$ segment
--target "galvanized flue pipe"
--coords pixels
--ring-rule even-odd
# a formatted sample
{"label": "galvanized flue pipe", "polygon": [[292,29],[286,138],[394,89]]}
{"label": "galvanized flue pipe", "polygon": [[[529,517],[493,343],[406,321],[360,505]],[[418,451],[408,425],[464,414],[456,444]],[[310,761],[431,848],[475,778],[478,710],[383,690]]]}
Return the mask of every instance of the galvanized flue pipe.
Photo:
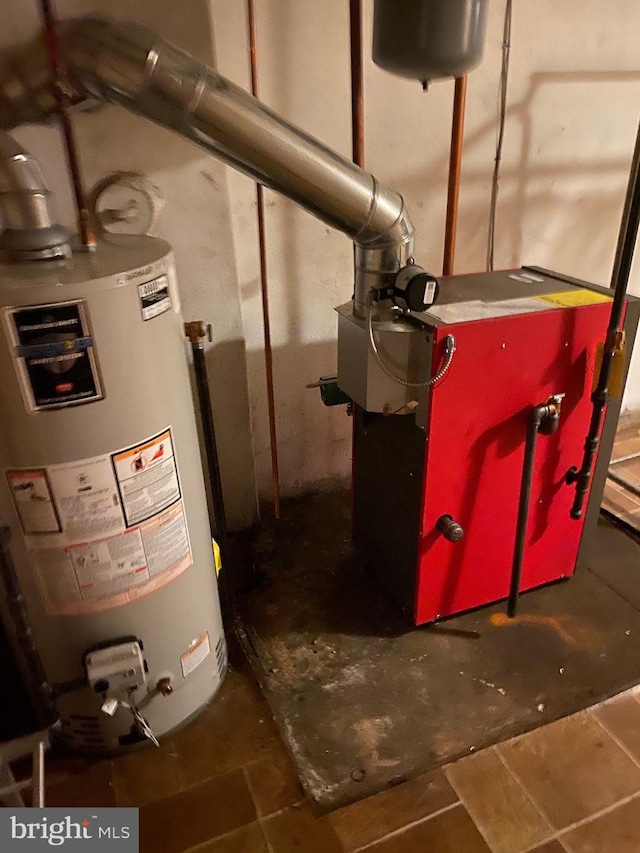
{"label": "galvanized flue pipe", "polygon": [[[74,19],[59,27],[59,41],[73,101],[88,96],[119,104],[181,134],[260,183],[285,196],[352,239],[356,245],[354,311],[359,316],[366,316],[369,290],[391,284],[395,274],[413,254],[413,227],[401,196],[305,132],[292,125],[236,85],[140,25],[106,18],[87,17]],[[42,45],[38,43],[13,54],[0,65],[0,127],[7,129],[38,118],[42,120],[55,111]]]}

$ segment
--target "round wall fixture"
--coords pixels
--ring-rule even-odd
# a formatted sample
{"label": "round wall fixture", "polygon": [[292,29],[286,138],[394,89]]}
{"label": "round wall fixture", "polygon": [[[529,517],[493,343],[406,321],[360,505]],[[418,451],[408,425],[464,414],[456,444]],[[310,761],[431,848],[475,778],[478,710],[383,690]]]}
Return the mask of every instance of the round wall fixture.
{"label": "round wall fixture", "polygon": [[153,234],[164,200],[158,189],[145,174],[134,172],[117,172],[106,176],[93,187],[90,196],[90,208],[96,232],[101,233],[144,235]]}

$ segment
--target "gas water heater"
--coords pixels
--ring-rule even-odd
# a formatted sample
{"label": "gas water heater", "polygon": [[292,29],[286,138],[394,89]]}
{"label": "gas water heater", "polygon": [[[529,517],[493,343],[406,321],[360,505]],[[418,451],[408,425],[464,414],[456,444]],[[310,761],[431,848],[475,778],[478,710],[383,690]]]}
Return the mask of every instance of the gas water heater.
{"label": "gas water heater", "polygon": [[59,718],[54,731],[63,742],[86,752],[112,752],[145,739],[153,740],[187,720],[213,697],[225,673],[226,661],[210,529],[171,246],[150,237],[111,236],[98,242],[96,251],[71,250],[59,228],[50,224],[47,192],[34,162],[5,136],[0,184],[0,200],[8,227],[0,238],[4,261],[0,266],[0,470],[0,515],[12,527],[11,556],[22,587],[36,644]]}

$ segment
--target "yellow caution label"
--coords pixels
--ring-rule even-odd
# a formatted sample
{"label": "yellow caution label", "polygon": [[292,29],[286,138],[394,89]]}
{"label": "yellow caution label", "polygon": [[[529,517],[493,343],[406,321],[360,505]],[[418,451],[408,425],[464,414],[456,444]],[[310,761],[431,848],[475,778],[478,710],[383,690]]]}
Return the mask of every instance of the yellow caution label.
{"label": "yellow caution label", "polygon": [[587,289],[581,288],[555,293],[536,296],[535,299],[560,307],[577,307],[587,305],[604,303],[612,301],[613,297],[608,295],[597,292]]}
{"label": "yellow caution label", "polygon": [[216,573],[216,576],[219,576],[222,567],[221,554],[219,546],[215,539],[212,538],[212,544],[214,556],[214,561]]}
{"label": "yellow caution label", "polygon": [[[614,351],[612,359],[610,376],[608,386],[608,395],[609,399],[621,399],[623,391],[623,383],[625,363],[626,349],[625,341],[623,338],[620,344]],[[592,390],[594,392],[598,384],[603,357],[604,349],[604,343],[601,342],[597,344]]]}

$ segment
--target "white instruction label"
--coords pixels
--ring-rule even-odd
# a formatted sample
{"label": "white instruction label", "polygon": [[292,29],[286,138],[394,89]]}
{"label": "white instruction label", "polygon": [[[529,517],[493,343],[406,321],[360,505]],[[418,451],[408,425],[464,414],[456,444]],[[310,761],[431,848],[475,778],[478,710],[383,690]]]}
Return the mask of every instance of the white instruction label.
{"label": "white instruction label", "polygon": [[152,578],[177,568],[181,571],[190,566],[190,549],[182,501],[178,501],[174,506],[141,525],[139,529],[141,533],[150,577]]}
{"label": "white instruction label", "polygon": [[146,556],[142,543],[142,538],[139,529],[134,529],[124,534],[71,546],[68,550],[70,560],[83,597],[102,597],[128,590],[137,583],[141,583],[149,578]]}
{"label": "white instruction label", "polygon": [[6,477],[16,510],[24,534],[34,534],[60,532],[60,523],[53,500],[46,470],[41,468],[30,470],[21,469],[6,471]]}
{"label": "white instruction label", "polygon": [[121,606],[149,594],[175,579],[193,563],[171,433],[168,428],[158,435],[112,454],[36,469],[11,470],[6,473],[47,613],[60,616],[99,612]]}
{"label": "white instruction label", "polygon": [[209,655],[211,651],[209,636],[208,631],[197,641],[180,657],[183,677],[185,678],[199,666]]}
{"label": "white instruction label", "polygon": [[89,538],[124,530],[125,526],[118,493],[109,456],[102,456],[76,462],[48,467],[48,474],[65,534],[72,540]]}
{"label": "white instruction label", "polygon": [[438,304],[430,307],[427,313],[432,315],[447,324],[452,324],[510,316],[547,310],[555,306],[544,304],[532,297],[517,298],[487,302],[481,300],[444,304]]}
{"label": "white instruction label", "polygon": [[169,280],[167,275],[161,275],[155,279],[148,281],[137,286],[141,309],[142,317],[145,322],[154,318],[171,309],[171,299],[169,285]]}
{"label": "white instruction label", "polygon": [[154,438],[116,453],[112,457],[127,522],[129,526],[148,519],[169,506],[181,497],[170,429]]}

